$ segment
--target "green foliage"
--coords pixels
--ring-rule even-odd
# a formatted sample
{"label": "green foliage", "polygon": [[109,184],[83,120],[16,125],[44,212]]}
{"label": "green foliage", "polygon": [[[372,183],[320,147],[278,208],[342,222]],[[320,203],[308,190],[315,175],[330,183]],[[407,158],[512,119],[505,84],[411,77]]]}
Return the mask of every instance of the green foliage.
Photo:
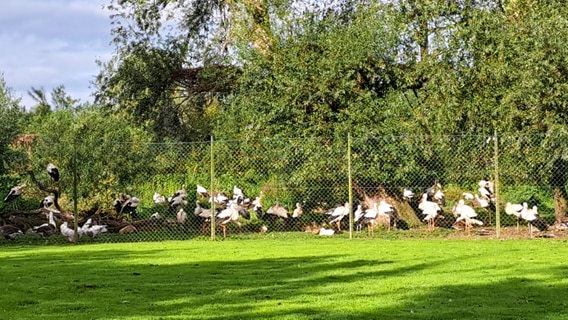
{"label": "green foliage", "polygon": [[28,128],[28,132],[39,135],[39,142],[33,146],[32,161],[31,167],[40,181],[49,181],[45,168],[48,162],[52,162],[58,166],[62,175],[59,186],[66,200],[71,201],[74,179],[74,172],[78,183],[78,203],[81,208],[99,207],[103,208],[111,206],[115,195],[119,193],[128,193],[124,186],[134,184],[136,178],[147,169],[152,159],[148,151],[148,143],[152,137],[142,130],[131,125],[122,118],[115,116],[105,116],[97,107],[93,106],[77,112],[70,110],[56,110],[46,115],[34,117]]}

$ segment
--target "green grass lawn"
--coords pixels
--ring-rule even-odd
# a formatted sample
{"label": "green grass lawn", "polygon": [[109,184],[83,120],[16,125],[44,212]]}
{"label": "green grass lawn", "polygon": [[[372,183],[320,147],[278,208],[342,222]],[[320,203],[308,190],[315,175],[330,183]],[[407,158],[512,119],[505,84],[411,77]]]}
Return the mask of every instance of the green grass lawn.
{"label": "green grass lawn", "polygon": [[515,240],[422,238],[406,239],[348,239],[343,235],[331,238],[323,238],[308,234],[290,237],[285,234],[267,234],[254,239],[217,241],[197,240],[131,243],[33,246],[3,246],[0,255],[0,273],[2,277],[0,296],[0,319],[406,319],[568,319],[568,244],[566,240],[550,239]]}

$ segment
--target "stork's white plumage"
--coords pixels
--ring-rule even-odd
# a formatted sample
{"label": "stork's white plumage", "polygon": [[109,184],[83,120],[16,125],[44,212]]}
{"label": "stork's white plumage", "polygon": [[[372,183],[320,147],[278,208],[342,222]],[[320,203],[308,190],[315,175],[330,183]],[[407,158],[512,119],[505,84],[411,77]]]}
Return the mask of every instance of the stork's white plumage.
{"label": "stork's white plumage", "polygon": [[27,185],[25,183],[20,185],[12,187],[9,192],[6,196],[3,201],[5,202],[9,202],[12,201],[20,196],[23,192]]}
{"label": "stork's white plumage", "polygon": [[233,199],[235,200],[239,200],[237,199],[243,200],[244,198],[244,194],[242,190],[235,185],[233,188]]}
{"label": "stork's white plumage", "polygon": [[296,207],[293,211],[292,218],[297,218],[301,217],[303,213],[303,209],[301,203],[296,203]]}
{"label": "stork's white plumage", "polygon": [[462,196],[463,196],[465,200],[472,200],[474,199],[474,195],[473,194],[468,192],[464,192],[463,194],[462,192]]}
{"label": "stork's white plumage", "polygon": [[279,204],[279,202],[274,203],[271,207],[267,209],[266,214],[271,216],[274,218],[280,218],[287,219],[288,217],[288,210],[284,207]]}
{"label": "stork's white plumage", "polygon": [[335,234],[335,230],[333,229],[320,228],[319,232],[319,236],[333,236]]}
{"label": "stork's white plumage", "polygon": [[46,196],[41,202],[41,208],[47,208],[54,204],[54,197],[52,196]]}
{"label": "stork's white plumage", "polygon": [[362,220],[364,213],[362,209],[362,205],[360,204],[359,203],[356,210],[354,213],[354,222],[356,225],[356,231],[360,232],[362,228],[363,222]]}
{"label": "stork's white plumage", "polygon": [[206,198],[209,197],[209,193],[206,188],[201,185],[198,184],[196,187],[196,191],[202,198]]}
{"label": "stork's white plumage", "polygon": [[537,227],[541,231],[545,231],[548,229],[548,225],[542,219],[539,215],[537,206],[533,206],[532,208],[528,208],[528,205],[525,201],[523,204],[523,208],[521,211],[521,218],[528,222],[529,227],[530,237],[533,238],[533,226]]}
{"label": "stork's white plumage", "polygon": [[474,206],[484,208],[488,208],[490,205],[490,201],[485,197],[481,197],[477,194],[475,194],[474,197],[473,202]]}
{"label": "stork's white plumage", "polygon": [[427,193],[423,194],[423,195],[418,207],[422,211],[423,215],[425,215],[424,221],[427,221],[428,225],[428,229],[432,231],[435,226],[435,220],[439,213],[443,212],[442,211],[441,207],[439,206],[437,202],[435,202],[427,200]]}
{"label": "stork's white plumage", "polygon": [[107,227],[104,225],[92,225],[91,227],[86,230],[85,230],[83,234],[88,236],[92,238],[94,238],[100,234],[108,232]]}
{"label": "stork's white plumage", "polygon": [[162,195],[157,192],[155,192],[153,196],[153,200],[156,204],[165,203],[166,201],[166,200],[165,196]]}
{"label": "stork's white plumage", "polygon": [[349,214],[349,204],[347,201],[343,206],[339,206],[337,207],[333,210],[328,212],[329,216],[329,221],[330,225],[335,223],[337,226],[337,232],[342,232],[341,227],[341,222],[344,217]]}
{"label": "stork's white plumage", "polygon": [[413,198],[415,194],[410,190],[406,188],[404,188],[403,193],[403,198],[409,201]]}
{"label": "stork's white plumage", "polygon": [[176,215],[177,222],[180,224],[184,224],[186,220],[187,216],[187,214],[183,208],[180,208]]}
{"label": "stork's white plumage", "polygon": [[390,232],[390,228],[391,218],[393,218],[396,213],[396,211],[392,205],[388,204],[385,200],[381,200],[379,203],[377,210],[377,216],[379,217],[383,217],[387,219],[388,229]]}
{"label": "stork's white plumage", "polygon": [[460,199],[456,205],[452,209],[452,211],[456,217],[455,223],[464,222],[465,226],[464,230],[468,233],[471,229],[473,224],[479,225],[483,225],[483,222],[475,218],[477,214],[474,209],[470,206],[466,205],[463,199]]}
{"label": "stork's white plumage", "polygon": [[79,235],[80,236],[81,236],[85,235],[89,237],[94,238],[100,234],[108,232],[108,231],[105,225],[97,225],[93,223],[92,218],[89,218],[78,231]]}
{"label": "stork's white plumage", "polygon": [[367,227],[369,234],[374,234],[374,228],[377,216],[378,216],[378,206],[376,202],[373,202],[373,207],[365,210],[362,219],[362,224],[368,225],[367,226]]}
{"label": "stork's white plumage", "polygon": [[521,213],[523,210],[523,205],[521,204],[513,204],[509,202],[507,202],[505,206],[505,212],[507,215],[511,215],[516,217],[517,231],[519,228],[519,222],[521,218]]}
{"label": "stork's white plumage", "polygon": [[64,222],[64,223],[60,225],[60,233],[64,236],[68,238],[69,242],[74,242],[76,238],[75,237],[75,230],[69,227],[67,221]]}
{"label": "stork's white plumage", "polygon": [[438,190],[434,193],[433,198],[439,205],[444,205],[445,203],[445,197],[444,193],[440,190]]}
{"label": "stork's white plumage", "polygon": [[218,224],[222,226],[223,232],[223,237],[225,240],[226,236],[226,225],[230,222],[232,222],[240,226],[241,225],[239,221],[238,222],[239,214],[239,213],[237,209],[236,210],[237,205],[232,203],[229,207],[223,210],[218,214],[216,216],[216,220]]}
{"label": "stork's white plumage", "polygon": [[48,174],[52,179],[53,181],[58,182],[60,178],[60,173],[58,167],[52,163],[48,163],[47,167],[46,167]]}

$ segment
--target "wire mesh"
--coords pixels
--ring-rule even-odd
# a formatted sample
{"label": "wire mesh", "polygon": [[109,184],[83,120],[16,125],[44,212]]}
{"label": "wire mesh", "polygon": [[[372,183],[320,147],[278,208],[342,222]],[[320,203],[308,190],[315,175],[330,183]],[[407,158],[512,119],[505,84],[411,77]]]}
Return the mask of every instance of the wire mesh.
{"label": "wire mesh", "polygon": [[[513,136],[503,137],[462,135],[458,136],[394,136],[372,137],[322,137],[306,139],[252,139],[245,141],[214,141],[198,143],[114,143],[111,150],[76,149],[76,161],[60,161],[61,181],[51,181],[44,169],[47,157],[34,157],[30,177],[24,179],[28,186],[17,208],[13,203],[4,203],[1,208],[3,225],[16,225],[28,242],[64,241],[81,242],[154,241],[173,239],[248,238],[251,234],[308,232],[320,235],[347,233],[359,237],[373,237],[385,232],[448,230],[456,232],[488,232],[497,226],[521,231],[531,224],[545,232],[559,219],[555,210],[556,202],[565,195],[566,167],[561,158],[554,160],[540,147],[543,136]],[[53,190],[57,191],[57,205],[36,207]],[[55,230],[51,234],[38,232],[38,228],[49,224],[49,211],[54,217]],[[535,219],[530,223],[521,215],[536,212],[547,228],[541,228]],[[77,217],[77,231],[69,235],[60,227],[66,219],[70,229],[74,229],[74,220],[68,217]],[[76,200],[72,192],[74,186],[77,190]]]}

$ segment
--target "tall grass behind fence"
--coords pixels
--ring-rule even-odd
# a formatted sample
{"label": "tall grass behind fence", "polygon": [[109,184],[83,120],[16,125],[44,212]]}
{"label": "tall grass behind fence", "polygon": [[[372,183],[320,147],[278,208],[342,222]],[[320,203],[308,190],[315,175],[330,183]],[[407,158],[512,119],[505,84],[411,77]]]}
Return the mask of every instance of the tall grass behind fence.
{"label": "tall grass behind fence", "polygon": [[[80,227],[89,218],[108,226],[108,232],[97,237],[97,241],[149,241],[165,239],[188,239],[196,237],[222,237],[223,224],[228,237],[238,237],[244,233],[317,231],[321,228],[349,231],[349,217],[345,216],[339,224],[330,222],[333,210],[351,201],[351,213],[361,204],[365,210],[383,199],[395,207],[400,217],[399,230],[425,227],[424,217],[418,207],[418,200],[427,189],[439,182],[445,197],[436,227],[452,229],[455,219],[451,209],[466,193],[479,194],[479,180],[492,181],[500,187],[501,193],[493,205],[502,209],[506,202],[537,204],[540,214],[551,224],[554,220],[553,185],[559,185],[555,181],[554,162],[540,146],[543,140],[541,136],[509,136],[505,137],[472,135],[448,136],[391,136],[350,138],[346,137],[323,137],[304,139],[280,139],[262,138],[243,141],[212,141],[197,143],[113,143],[111,148],[88,148],[79,141],[71,155],[49,155],[48,140],[35,147],[32,167],[40,181],[48,181],[43,169],[46,162],[58,159],[63,178],[56,186],[61,190],[60,206],[72,214],[74,202],[78,204],[77,219]],[[212,210],[212,199],[220,195],[233,199],[235,186],[244,192],[237,206],[247,211],[232,221],[225,222],[194,214],[197,204],[205,210]],[[502,227],[515,226],[517,219],[502,212],[498,218],[496,208],[476,207],[476,212],[486,228],[494,227],[499,217]],[[14,220],[13,208],[4,204],[2,214],[3,223],[14,223],[26,230],[45,222],[46,218],[42,214]],[[123,199],[128,196],[139,198],[139,203],[133,212],[114,205],[116,199]],[[32,185],[23,197],[38,203],[47,194]],[[176,192],[183,189],[187,192],[178,207],[168,204]],[[209,195],[201,196],[196,189],[199,184],[209,190]],[[403,198],[403,189],[414,191],[413,199]],[[231,206],[217,202],[215,214]],[[78,199],[73,199],[72,190],[76,183]],[[165,201],[155,201],[154,195],[164,196]],[[467,204],[474,206],[473,201],[465,199]],[[283,207],[277,215],[275,207]],[[350,181],[353,196],[350,200]],[[260,201],[255,207],[254,202],[258,197]]]}

